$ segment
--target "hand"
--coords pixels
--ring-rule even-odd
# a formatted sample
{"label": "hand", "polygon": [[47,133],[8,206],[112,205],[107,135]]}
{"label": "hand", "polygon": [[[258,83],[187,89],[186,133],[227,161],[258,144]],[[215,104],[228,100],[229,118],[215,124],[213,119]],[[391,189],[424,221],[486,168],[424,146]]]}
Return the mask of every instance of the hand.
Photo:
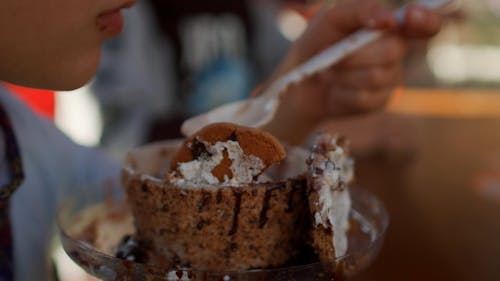
{"label": "hand", "polygon": [[[310,22],[305,32],[292,46],[288,54],[271,79],[272,81],[351,33],[362,28],[373,28],[387,30],[386,35],[353,54],[334,66],[291,87],[287,92],[275,120],[268,129],[282,138],[289,139],[291,134],[300,135],[311,130],[314,125],[327,118],[381,109],[386,104],[395,86],[400,82],[402,73],[402,62],[406,52],[407,40],[417,38],[427,38],[438,32],[441,26],[441,16],[434,12],[415,6],[409,7],[405,15],[404,23],[398,24],[392,12],[373,0],[345,0],[330,8],[320,11]],[[293,122],[294,132],[290,132],[290,127],[283,122]],[[301,123],[303,132],[297,132]]]}

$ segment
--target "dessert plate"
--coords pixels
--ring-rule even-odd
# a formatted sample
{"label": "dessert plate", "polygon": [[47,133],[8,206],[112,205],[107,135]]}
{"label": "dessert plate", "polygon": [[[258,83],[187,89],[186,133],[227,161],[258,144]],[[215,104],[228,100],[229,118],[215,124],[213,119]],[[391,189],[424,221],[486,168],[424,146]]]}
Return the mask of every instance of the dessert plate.
{"label": "dessert plate", "polygon": [[[179,268],[160,268],[156,266],[117,258],[113,254],[120,239],[134,229],[130,218],[130,214],[124,202],[120,185],[107,184],[105,188],[101,186],[91,188],[84,194],[78,194],[68,199],[62,204],[58,214],[58,224],[63,247],[68,255],[81,267],[90,274],[103,280],[259,280],[346,280],[368,267],[375,259],[381,247],[388,224],[388,215],[382,203],[372,194],[363,188],[354,186],[349,187],[351,193],[353,205],[350,215],[351,221],[351,227],[348,234],[349,246],[346,254],[336,259],[336,269],[331,269],[331,263],[323,263],[310,257],[299,259],[293,264],[279,268],[226,272],[213,272]],[[88,228],[87,223],[94,223],[95,231],[107,233],[98,245],[79,239],[82,235],[77,231]],[[109,218],[109,224],[97,223],[91,217]],[[103,194],[102,190],[108,191]]]}

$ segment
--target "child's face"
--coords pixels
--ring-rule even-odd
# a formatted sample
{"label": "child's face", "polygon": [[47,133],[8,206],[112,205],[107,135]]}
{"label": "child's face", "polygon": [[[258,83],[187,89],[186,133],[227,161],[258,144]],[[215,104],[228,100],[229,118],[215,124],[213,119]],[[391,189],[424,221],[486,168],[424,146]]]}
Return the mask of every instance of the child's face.
{"label": "child's face", "polygon": [[119,9],[132,5],[137,0],[0,0],[0,79],[27,86],[52,89],[67,90],[81,86],[91,78],[95,72],[98,65],[101,45],[104,40],[118,34],[121,30],[122,23]]}

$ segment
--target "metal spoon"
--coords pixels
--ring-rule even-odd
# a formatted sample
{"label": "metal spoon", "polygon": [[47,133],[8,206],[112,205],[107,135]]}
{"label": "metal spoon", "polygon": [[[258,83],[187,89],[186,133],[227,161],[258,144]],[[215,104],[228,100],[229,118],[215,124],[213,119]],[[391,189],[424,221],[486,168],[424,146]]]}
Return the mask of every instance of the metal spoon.
{"label": "metal spoon", "polygon": [[[347,56],[379,38],[385,33],[379,30],[365,29],[361,29],[321,52],[299,66],[284,75],[271,84],[261,95],[243,100],[226,104],[216,108],[206,113],[192,117],[182,124],[181,131],[184,135],[189,136],[208,124],[219,122],[229,122],[251,127],[262,127],[272,120],[280,103],[280,98],[287,88],[293,84],[297,83],[310,76],[332,66]],[[413,4],[430,9],[438,9],[451,3],[454,0],[416,0]],[[396,18],[400,23],[404,20],[407,4],[395,11]]]}

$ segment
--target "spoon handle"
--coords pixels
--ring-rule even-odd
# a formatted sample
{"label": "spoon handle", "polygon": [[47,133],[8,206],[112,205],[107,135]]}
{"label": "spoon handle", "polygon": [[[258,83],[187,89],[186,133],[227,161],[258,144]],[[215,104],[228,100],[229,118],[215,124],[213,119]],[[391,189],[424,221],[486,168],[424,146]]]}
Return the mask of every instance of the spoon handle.
{"label": "spoon handle", "polygon": [[[211,123],[220,122],[231,122],[252,127],[261,127],[269,123],[274,116],[280,103],[281,96],[289,86],[300,81],[309,76],[330,67],[348,55],[356,51],[369,43],[374,41],[383,35],[383,31],[368,29],[363,29],[354,33],[321,52],[276,80],[265,90],[259,95],[249,99],[226,104],[214,109],[207,113],[192,117],[184,122],[181,129],[184,135],[190,135],[204,126]],[[432,9],[436,9],[444,6],[455,0],[415,0],[414,4]],[[407,6],[406,5],[395,11],[395,15],[398,21],[403,22]]]}
{"label": "spoon handle", "polygon": [[[296,68],[287,73],[270,86],[262,95],[268,95],[273,96],[278,94],[285,90],[291,84],[296,83],[313,74],[320,72],[325,69],[332,66],[344,58],[370,43],[381,37],[384,33],[383,31],[371,29],[361,29],[329,47],[305,62]],[[413,4],[431,9],[438,9],[452,2],[454,0],[416,0]],[[399,22],[403,22],[407,4],[395,11],[395,16]]]}

